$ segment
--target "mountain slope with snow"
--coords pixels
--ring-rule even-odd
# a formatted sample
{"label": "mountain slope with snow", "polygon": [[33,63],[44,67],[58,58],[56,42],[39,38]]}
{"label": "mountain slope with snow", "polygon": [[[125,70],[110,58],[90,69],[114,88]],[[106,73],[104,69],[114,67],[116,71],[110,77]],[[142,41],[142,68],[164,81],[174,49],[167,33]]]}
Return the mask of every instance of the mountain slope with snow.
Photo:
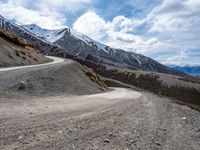
{"label": "mountain slope with snow", "polygon": [[6,19],[0,16],[0,28],[4,30],[12,33],[20,37],[26,39],[30,43],[40,50],[42,53],[56,56],[68,58],[72,56],[78,57],[80,59],[85,60],[104,65],[112,66],[121,68],[136,69],[164,73],[179,75],[183,75],[183,74],[170,68],[163,65],[148,57],[142,55],[124,51],[125,50],[111,48],[98,42],[97,42],[86,36],[76,32],[68,28],[57,30],[49,30],[43,29],[35,25],[27,25],[22,27],[17,25]]}
{"label": "mountain slope with snow", "polygon": [[[152,59],[139,54],[137,54],[119,49],[115,49],[100,43],[92,39],[87,36],[77,32],[72,29],[67,28],[59,30],[58,30],[53,33],[50,31],[48,31],[52,33],[49,35],[43,35],[44,37],[43,38],[48,40],[48,41],[67,49],[72,53],[77,56],[89,60],[87,59],[92,60],[98,62],[100,62],[107,65],[108,64],[116,67],[125,68],[123,67],[134,69],[138,69],[150,71],[154,71],[156,72],[177,74],[179,73],[157,62]],[[35,34],[37,34],[36,31]]]}

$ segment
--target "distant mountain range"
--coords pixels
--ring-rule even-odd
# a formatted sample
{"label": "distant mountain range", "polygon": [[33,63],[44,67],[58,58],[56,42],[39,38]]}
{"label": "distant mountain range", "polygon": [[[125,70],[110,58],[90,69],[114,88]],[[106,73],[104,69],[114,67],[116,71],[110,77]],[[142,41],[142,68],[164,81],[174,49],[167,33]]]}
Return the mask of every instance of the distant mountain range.
{"label": "distant mountain range", "polygon": [[180,71],[193,76],[199,76],[200,78],[200,66],[170,66],[174,69]]}
{"label": "distant mountain range", "polygon": [[31,25],[19,26],[13,23],[1,16],[0,17],[0,28],[16,35],[25,39],[39,49],[42,53],[52,55],[63,57],[67,58],[69,54],[84,60],[90,61],[101,64],[114,67],[128,69],[141,70],[178,75],[182,75],[184,74],[171,68],[163,65],[152,59],[148,57],[138,54],[132,52],[128,52],[121,49],[115,49],[100,43],[92,39],[85,35],[83,35],[69,28],[67,28],[56,30],[51,30],[43,29],[38,26],[33,24]]}

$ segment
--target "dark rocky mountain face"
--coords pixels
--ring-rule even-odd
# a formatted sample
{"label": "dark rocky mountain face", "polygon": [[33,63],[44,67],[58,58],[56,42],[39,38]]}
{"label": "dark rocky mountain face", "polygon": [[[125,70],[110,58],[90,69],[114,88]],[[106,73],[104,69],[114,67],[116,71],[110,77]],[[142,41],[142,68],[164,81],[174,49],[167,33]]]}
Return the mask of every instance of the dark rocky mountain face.
{"label": "dark rocky mountain face", "polygon": [[131,52],[127,52],[123,50],[110,48],[111,47],[105,46],[104,50],[98,47],[96,43],[92,42],[88,42],[88,43],[82,41],[82,40],[75,38],[74,37],[71,33],[67,32],[66,32],[64,36],[60,39],[54,42],[56,44],[60,46],[68,49],[77,56],[82,57],[87,59],[91,59],[95,60],[104,64],[111,65],[116,67],[125,68],[139,69],[143,70],[152,71],[163,73],[173,73],[177,72],[157,62],[150,58],[137,54]]}
{"label": "dark rocky mountain face", "polygon": [[164,73],[175,74],[180,74],[179,72],[169,68],[163,65],[148,57],[138,54],[132,52],[128,52],[120,49],[115,49],[105,45],[99,43],[83,35],[81,37],[80,33],[77,37],[77,33],[74,33],[74,31],[69,29],[64,29],[56,36],[63,35],[59,37],[61,38],[54,38],[58,40],[53,41],[53,43],[67,49],[73,54],[84,59],[94,61],[100,63],[117,67],[121,68],[138,69],[149,71]]}
{"label": "dark rocky mountain face", "polygon": [[[12,33],[20,37],[25,39],[39,49],[42,53],[57,56],[68,58],[74,57],[78,57],[80,59],[106,65],[108,66],[112,66],[120,68],[137,69],[148,71],[178,75],[185,75],[180,72],[165,66],[148,57],[119,49],[115,49],[97,42],[84,35],[79,34],[72,30],[67,28],[53,31],[49,30],[49,31],[46,30],[39,34],[38,34],[41,28],[37,26],[37,30],[34,30],[35,25],[21,27],[11,22],[0,16],[0,28],[4,30]],[[34,31],[38,31],[35,34]]]}

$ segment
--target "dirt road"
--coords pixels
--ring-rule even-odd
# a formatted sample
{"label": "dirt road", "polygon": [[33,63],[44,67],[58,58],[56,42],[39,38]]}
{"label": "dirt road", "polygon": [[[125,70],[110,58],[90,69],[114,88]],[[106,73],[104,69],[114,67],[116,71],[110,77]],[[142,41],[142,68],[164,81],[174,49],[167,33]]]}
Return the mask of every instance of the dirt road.
{"label": "dirt road", "polygon": [[[167,98],[163,98],[147,92],[141,92],[120,88],[115,88],[111,91],[106,93],[80,96],[74,96],[64,95],[44,97],[40,98],[33,96],[18,96],[15,94],[0,92],[0,150],[63,150],[133,150],[154,150],[158,149],[169,150],[200,150],[200,113],[187,107],[176,104]],[[23,79],[29,78],[28,74],[32,75],[33,73],[30,67],[21,69],[17,68],[9,74],[5,72],[11,70],[2,70],[1,77],[1,83],[2,87],[9,83],[9,85],[15,81],[14,74]],[[49,75],[49,70],[58,73],[53,66],[49,68],[48,65],[37,69],[33,66],[35,72],[40,74],[44,73],[45,76]],[[67,73],[67,79],[72,76],[77,76],[76,78],[84,77],[84,75],[78,76],[81,72],[75,69],[70,77]],[[85,83],[84,88],[90,81],[86,78],[77,83],[78,86],[81,83]],[[72,61],[70,67],[76,66]],[[63,61],[57,63],[59,67]],[[27,75],[23,78],[20,76],[25,74]],[[72,81],[74,86],[76,80]],[[3,79],[6,79],[5,83]]]}
{"label": "dirt road", "polygon": [[65,62],[65,59],[56,57],[48,56],[46,56],[47,58],[52,59],[52,62],[42,64],[34,65],[19,66],[13,67],[4,68],[0,68],[0,72],[8,71],[12,70],[16,70],[29,68],[33,68],[45,66],[59,64]]}
{"label": "dirt road", "polygon": [[187,107],[176,104],[165,98],[161,98],[149,93],[140,93],[130,90],[119,88],[107,93],[85,96],[78,96],[72,97],[66,96],[52,97],[40,99],[5,99],[0,101],[0,149],[20,149],[18,150],[27,149],[56,149],[66,150],[77,149],[111,149],[115,150],[132,149],[174,149],[189,150],[194,149],[199,150],[200,144],[200,113]]}

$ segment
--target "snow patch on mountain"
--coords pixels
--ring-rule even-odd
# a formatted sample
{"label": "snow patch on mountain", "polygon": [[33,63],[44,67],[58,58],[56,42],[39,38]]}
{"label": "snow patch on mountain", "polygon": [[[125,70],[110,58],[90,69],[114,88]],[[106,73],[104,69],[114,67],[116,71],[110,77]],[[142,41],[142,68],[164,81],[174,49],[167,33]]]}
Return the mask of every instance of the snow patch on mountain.
{"label": "snow patch on mountain", "polygon": [[71,30],[71,34],[75,37],[85,42],[91,46],[95,46],[96,45],[98,49],[100,49],[104,51],[104,52],[108,52],[109,51],[105,48],[107,47],[109,47],[96,41],[92,39],[87,36],[80,33],[72,29]]}
{"label": "snow patch on mountain", "polygon": [[40,27],[39,26],[34,24],[29,24],[31,25],[23,25],[22,27],[27,30],[35,34],[52,43],[54,43],[59,40],[62,39],[66,32],[70,33],[74,38],[84,41],[86,43],[91,46],[95,46],[99,49],[97,50],[103,50],[104,52],[108,52],[109,48],[109,47],[94,40],[85,35],[82,34],[72,29],[68,28],[61,29],[57,30],[52,30],[44,29]]}
{"label": "snow patch on mountain", "polygon": [[49,34],[45,35],[45,37],[48,41],[53,43],[61,39],[62,39],[66,32],[68,32],[68,30],[66,29],[59,29],[61,30],[57,30]]}
{"label": "snow patch on mountain", "polygon": [[29,42],[38,48],[41,52],[45,54],[50,52],[59,55],[67,53],[72,55],[76,55],[80,58],[86,60],[96,61],[104,64],[116,67],[123,68],[136,69],[148,71],[153,71],[163,73],[176,74],[183,74],[176,71],[159,63],[152,59],[142,55],[131,52],[125,51],[121,49],[115,49],[95,41],[87,36],[77,32],[69,28],[66,28],[58,30],[53,30],[43,29],[36,25],[32,25],[20,26],[13,23],[0,16],[0,27],[4,30],[12,33],[20,37],[25,38]]}

